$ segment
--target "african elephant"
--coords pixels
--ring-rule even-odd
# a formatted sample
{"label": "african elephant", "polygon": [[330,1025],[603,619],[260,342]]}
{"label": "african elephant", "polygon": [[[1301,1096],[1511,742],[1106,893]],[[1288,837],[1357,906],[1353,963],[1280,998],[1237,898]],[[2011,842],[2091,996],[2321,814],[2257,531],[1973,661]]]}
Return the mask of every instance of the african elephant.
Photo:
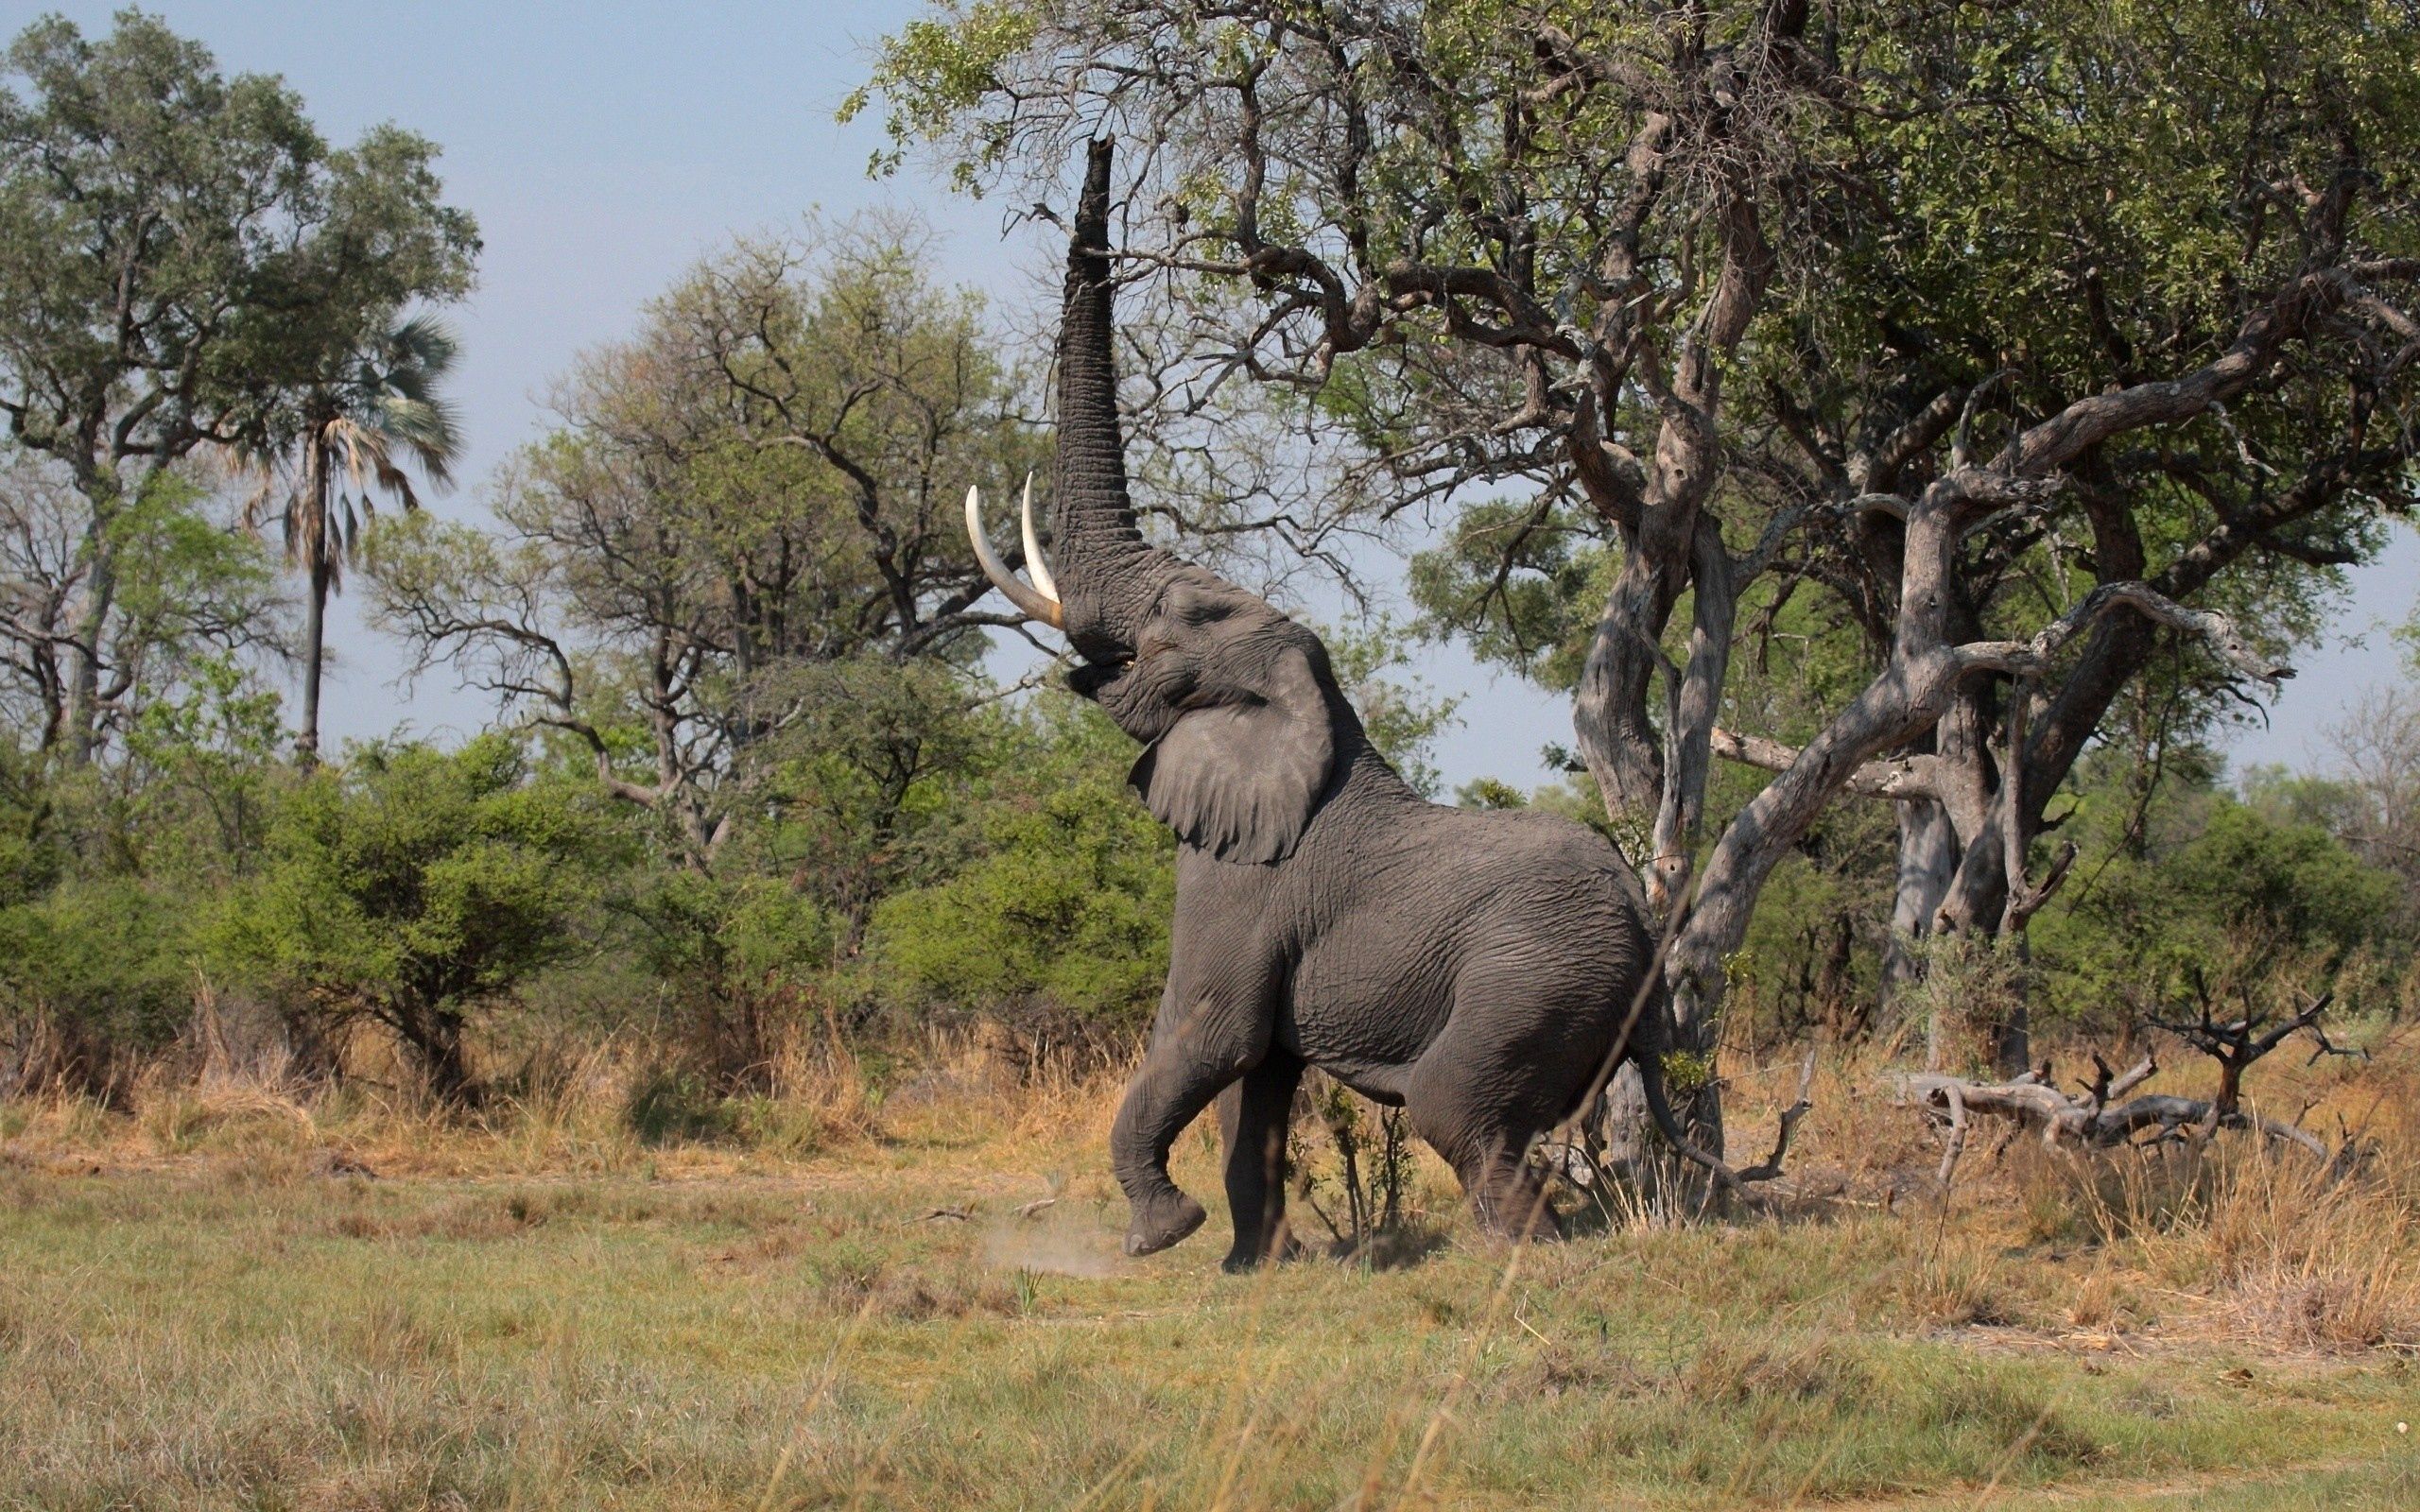
{"label": "african elephant", "polygon": [[[1236,1235],[1227,1268],[1255,1266],[1280,1243],[1289,1103],[1306,1063],[1380,1103],[1404,1107],[1413,1127],[1453,1167],[1481,1224],[1497,1233],[1553,1228],[1525,1158],[1530,1143],[1596,1090],[1653,968],[1654,943],[1640,884],[1612,845],[1585,826],[1540,814],[1469,811],[1424,800],[1372,746],[1316,635],[1256,595],[1143,541],[1128,494],[1115,402],[1107,231],[1110,144],[1094,143],[1068,260],[1060,345],[1054,571],[1041,557],[1027,483],[1024,558],[1033,583],[1020,582],[988,544],[973,490],[967,523],[985,574],[1028,615],[1063,630],[1079,660],[1068,682],[1144,746],[1130,779],[1152,813],[1180,836],[1170,971],[1146,1057],[1128,1089],[1112,1134],[1113,1167],[1132,1207],[1126,1252],[1146,1255],[1180,1242],[1204,1221],[1204,1208],[1171,1183],[1167,1158],[1181,1130],[1216,1100]],[[1656,1014],[1649,1013],[1625,1041],[1662,1107]]]}

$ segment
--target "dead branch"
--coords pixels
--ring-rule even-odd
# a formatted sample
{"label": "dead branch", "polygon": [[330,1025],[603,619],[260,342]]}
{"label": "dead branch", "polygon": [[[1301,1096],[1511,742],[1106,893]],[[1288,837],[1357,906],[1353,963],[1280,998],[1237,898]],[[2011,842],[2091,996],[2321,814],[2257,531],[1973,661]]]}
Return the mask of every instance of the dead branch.
{"label": "dead branch", "polygon": [[[1927,753],[1870,760],[1855,769],[1844,784],[1845,791],[1860,796],[1896,800],[1939,798],[1934,773],[1939,759]],[[1716,756],[1749,767],[1774,772],[1787,771],[1800,758],[1800,750],[1767,737],[1732,731],[1717,727],[1710,731],[1710,751]]]}
{"label": "dead branch", "polygon": [[1737,1171],[1737,1179],[1742,1183],[1760,1182],[1774,1179],[1782,1174],[1785,1158],[1797,1125],[1812,1109],[1811,1091],[1817,1062],[1816,1052],[1810,1049],[1804,1059],[1796,1093],[1792,1103],[1781,1112],[1773,1148],[1764,1162]]}
{"label": "dead branch", "polygon": [[2221,1112],[2211,1101],[2163,1094],[2150,1094],[2101,1107],[2089,1095],[2073,1095],[2028,1077],[2003,1083],[1979,1083],[1944,1074],[1927,1074],[1906,1078],[1905,1099],[1922,1108],[1945,1126],[1945,1148],[1937,1177],[1945,1188],[1962,1153],[1973,1117],[1980,1116],[2008,1121],[2016,1130],[2037,1132],[2048,1147],[2109,1148],[2203,1140],[2221,1128],[2252,1130],[2274,1141],[2296,1144],[2325,1162],[2334,1153],[2307,1130],[2254,1114]]}
{"label": "dead branch", "polygon": [[2022,677],[2039,674],[2060,648],[2117,608],[2128,607],[2147,620],[2195,635],[2230,666],[2273,691],[2280,680],[2292,675],[2291,668],[2274,661],[2245,640],[2232,619],[2223,613],[2183,606],[2142,582],[2119,581],[2101,584],[2028,641],[1974,642],[1956,648],[1960,662],[1970,670],[1996,671]]}
{"label": "dead branch", "polygon": [[1941,1088],[1941,1095],[1949,1122],[1943,1159],[1937,1174],[1937,1184],[1946,1191],[1953,1172],[1962,1151],[1967,1132],[1966,1106],[1961,1086],[1949,1081]]}
{"label": "dead branch", "polygon": [[2218,1061],[2222,1078],[2218,1094],[2209,1101],[2158,1093],[2128,1097],[2160,1070],[2150,1053],[2122,1074],[2094,1053],[2092,1079],[2071,1093],[2055,1086],[2048,1064],[2006,1081],[1989,1084],[1935,1073],[1909,1076],[1900,1084],[1901,1099],[1922,1108],[1945,1129],[1945,1150],[1936,1179],[1946,1190],[1977,1115],[2007,1122],[2014,1132],[2036,1131],[2048,1147],[2137,1147],[2173,1142],[2203,1144],[2221,1129],[2244,1129],[2301,1148],[2339,1172],[2358,1159],[2350,1143],[2337,1151],[2304,1128],[2247,1111],[2240,1105],[2240,1079],[2248,1068],[2296,1033],[2310,1033],[2320,1043],[2312,1061],[2324,1054],[2358,1055],[2359,1049],[2336,1046],[2317,1026],[2333,995],[2324,993],[2283,1021],[2245,1001],[2243,1016],[2221,1021],[2208,989],[2197,975],[2193,980],[2200,1014],[2193,1022],[2151,1022]]}
{"label": "dead branch", "polygon": [[[2213,997],[2201,971],[2196,968],[2189,976],[2198,1005],[2198,1018],[2191,1022],[2150,1021],[2152,1026],[2174,1035],[2219,1062],[2222,1080],[2214,1104],[2223,1115],[2237,1112],[2241,1077],[2247,1069],[2296,1033],[2316,1032],[2318,1020],[2332,1002],[2333,992],[2321,994],[2294,1015],[2277,1022],[2272,1011],[2256,1007],[2246,993],[2238,991],[2243,1016],[2222,1021],[2215,1015]],[[2318,1035],[2325,1053],[2334,1048],[2323,1033]]]}

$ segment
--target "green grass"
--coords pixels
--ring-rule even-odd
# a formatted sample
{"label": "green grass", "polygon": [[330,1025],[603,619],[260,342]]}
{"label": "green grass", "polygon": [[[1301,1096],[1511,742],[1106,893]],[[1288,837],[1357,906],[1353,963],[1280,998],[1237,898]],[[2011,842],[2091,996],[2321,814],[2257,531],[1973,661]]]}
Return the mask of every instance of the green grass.
{"label": "green grass", "polygon": [[[2398,1507],[2420,1504],[2420,1457],[2394,1422],[2420,1418],[2420,1374],[2409,1355],[2284,1356],[2163,1338],[2155,1307],[2118,1349],[2061,1347],[2059,1263],[1945,1236],[1908,1216],[1849,1211],[1820,1221],[1617,1233],[1527,1252],[1505,1285],[1507,1255],[1457,1228],[1448,1246],[1399,1270],[1305,1261],[1244,1280],[1219,1276],[1217,1229],[1143,1263],[1115,1255],[1121,1211],[1089,1179],[1031,1220],[1012,1211],[1045,1190],[1041,1175],[974,1169],[962,1150],[936,1147],[808,1167],[657,1182],[642,1169],[565,1178],[360,1180],[315,1176],[300,1155],[200,1156],[133,1173],[0,1163],[0,1508],[1334,1506],[1352,1503],[1416,1505],[1716,1507],[1846,1503],[2084,1507]],[[1216,1191],[1188,1140],[1187,1182]]]}

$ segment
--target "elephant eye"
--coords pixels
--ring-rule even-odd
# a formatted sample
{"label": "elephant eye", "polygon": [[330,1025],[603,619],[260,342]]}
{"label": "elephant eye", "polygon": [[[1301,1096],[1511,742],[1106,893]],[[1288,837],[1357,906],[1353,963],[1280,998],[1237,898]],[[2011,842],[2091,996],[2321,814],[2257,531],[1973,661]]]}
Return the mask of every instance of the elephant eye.
{"label": "elephant eye", "polygon": [[1237,606],[1223,598],[1201,597],[1191,600],[1179,607],[1178,617],[1188,626],[1203,626],[1229,618],[1235,613]]}

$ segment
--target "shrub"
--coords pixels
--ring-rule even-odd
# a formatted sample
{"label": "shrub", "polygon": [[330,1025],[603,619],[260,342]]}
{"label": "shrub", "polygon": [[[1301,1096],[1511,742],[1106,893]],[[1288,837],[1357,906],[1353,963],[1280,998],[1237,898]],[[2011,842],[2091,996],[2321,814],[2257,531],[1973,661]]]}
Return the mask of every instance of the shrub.
{"label": "shrub", "polygon": [[441,1095],[458,1100],[473,1090],[462,1043],[466,1015],[509,994],[530,974],[582,949],[579,922],[596,869],[614,847],[593,786],[532,777],[521,748],[500,736],[484,736],[449,754],[418,745],[376,746],[355,751],[342,770],[324,770],[292,789],[272,819],[261,872],[233,889],[211,932],[212,954],[232,978],[251,978],[300,1006],[336,1017],[368,1016],[395,1032]]}
{"label": "shrub", "polygon": [[864,990],[882,1005],[907,1010],[974,1009],[1012,1017],[1040,1008],[1098,1029],[1148,1022],[1167,966],[1167,919],[1173,905],[1173,841],[1124,788],[1131,749],[1089,710],[1029,732],[1026,748],[1002,763],[998,778],[969,810],[977,816],[972,856],[942,880],[893,894],[876,908],[869,936]]}

